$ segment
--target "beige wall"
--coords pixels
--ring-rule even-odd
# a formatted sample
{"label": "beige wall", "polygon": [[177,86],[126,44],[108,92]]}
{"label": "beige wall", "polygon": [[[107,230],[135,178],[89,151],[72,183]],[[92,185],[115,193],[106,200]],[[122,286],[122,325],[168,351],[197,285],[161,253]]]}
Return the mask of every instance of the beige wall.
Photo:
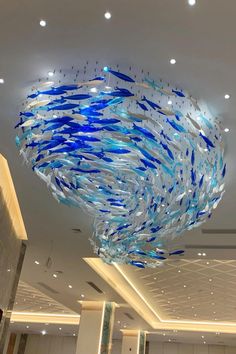
{"label": "beige wall", "polygon": [[[76,337],[49,336],[35,335],[29,335],[28,337],[26,349],[25,354],[75,354],[76,350]],[[236,354],[236,347],[231,347],[207,345],[198,345],[178,344],[166,343],[150,342],[149,348],[150,346],[149,354]],[[113,340],[112,354],[121,354],[121,350],[122,346],[120,340]]]}
{"label": "beige wall", "polygon": [[[236,354],[236,347],[230,347],[207,345],[193,345],[174,343],[164,343],[150,342],[149,348],[149,354]],[[118,354],[116,353],[111,353],[114,354]]]}
{"label": "beige wall", "polygon": [[76,337],[53,336],[31,335],[29,335],[27,341],[26,347],[25,354],[75,354],[76,350]]}

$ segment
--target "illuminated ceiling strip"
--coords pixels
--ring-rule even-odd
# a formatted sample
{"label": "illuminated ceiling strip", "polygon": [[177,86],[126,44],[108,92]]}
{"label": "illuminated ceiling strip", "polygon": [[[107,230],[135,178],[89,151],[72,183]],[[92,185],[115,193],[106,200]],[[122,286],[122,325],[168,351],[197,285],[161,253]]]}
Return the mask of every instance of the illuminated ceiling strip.
{"label": "illuminated ceiling strip", "polygon": [[57,324],[74,325],[78,325],[80,321],[80,315],[69,315],[61,314],[63,315],[57,314],[44,313],[20,312],[12,312],[11,317],[11,322],[28,323],[44,323]]}
{"label": "illuminated ceiling strip", "polygon": [[166,320],[162,319],[152,307],[141,293],[135,286],[125,273],[123,272],[118,264],[114,264],[115,267],[128,283],[136,293],[148,307],[156,316],[159,320],[160,322],[165,323],[184,324],[203,325],[225,326],[235,327],[236,323],[223,322],[219,322],[215,321],[216,322],[206,321],[198,321],[178,320]]}

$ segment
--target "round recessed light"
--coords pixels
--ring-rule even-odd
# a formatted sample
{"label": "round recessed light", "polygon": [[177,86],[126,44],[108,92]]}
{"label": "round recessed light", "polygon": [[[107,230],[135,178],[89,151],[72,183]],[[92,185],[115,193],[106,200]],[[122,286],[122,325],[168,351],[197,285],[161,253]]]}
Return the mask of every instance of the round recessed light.
{"label": "round recessed light", "polygon": [[46,21],[42,19],[42,21],[41,19],[39,23],[41,27],[46,27],[47,23]]}
{"label": "round recessed light", "polygon": [[184,285],[184,289],[185,288],[188,286]]}
{"label": "round recessed light", "polygon": [[211,295],[214,295],[213,291],[212,293],[211,291]]}
{"label": "round recessed light", "polygon": [[198,253],[198,256],[202,256],[202,253]]}
{"label": "round recessed light", "polygon": [[29,326],[27,324],[26,328],[29,329]]}
{"label": "round recessed light", "polygon": [[201,338],[204,339],[205,338],[202,334]]}
{"label": "round recessed light", "polygon": [[153,280],[157,280],[156,276],[155,278],[154,276]]}
{"label": "round recessed light", "polygon": [[0,78],[0,84],[4,84],[4,82],[5,82],[3,78]]}
{"label": "round recessed light", "polygon": [[84,298],[86,296],[83,294],[81,294],[81,298]]}
{"label": "round recessed light", "polygon": [[226,133],[230,131],[229,128],[225,128],[224,130]]}
{"label": "round recessed light", "polygon": [[11,269],[7,269],[7,272],[11,272]]}
{"label": "round recessed light", "polygon": [[48,74],[49,78],[50,77],[54,76],[54,72],[53,71],[49,71]]}
{"label": "round recessed light", "polygon": [[76,336],[75,332],[74,334],[73,332],[73,336]]}
{"label": "round recessed light", "polygon": [[62,329],[60,326],[59,330],[61,331]]}
{"label": "round recessed light", "polygon": [[106,12],[105,12],[104,16],[107,20],[111,19],[112,16],[110,12],[108,11]]}
{"label": "round recessed light", "polygon": [[96,87],[94,87],[90,89],[90,92],[94,93],[98,93],[96,92],[98,91]]}
{"label": "round recessed light", "polygon": [[188,4],[191,6],[194,6],[196,4],[196,0],[188,0]]}
{"label": "round recessed light", "polygon": [[72,289],[72,285],[68,285],[69,288]]}
{"label": "round recessed light", "polygon": [[54,273],[53,276],[55,278],[59,277],[58,276],[58,275]]}
{"label": "round recessed light", "polygon": [[207,253],[202,253],[202,257],[203,255],[205,258],[206,254]]}
{"label": "round recessed light", "polygon": [[37,261],[33,262],[37,265],[41,264]]}
{"label": "round recessed light", "polygon": [[168,100],[168,105],[172,105],[172,101],[170,100]]}
{"label": "round recessed light", "polygon": [[225,94],[224,98],[227,100],[230,99],[231,95],[230,97],[230,94]]}
{"label": "round recessed light", "polygon": [[202,342],[205,344],[206,344],[206,341]]}
{"label": "round recessed light", "polygon": [[175,63],[176,65],[176,59],[172,58],[171,60],[170,58],[170,64],[174,65]]}
{"label": "round recessed light", "polygon": [[209,282],[212,282],[212,279],[210,277]]}
{"label": "round recessed light", "polygon": [[42,330],[41,334],[44,335],[46,335],[47,331],[46,333],[46,330]]}

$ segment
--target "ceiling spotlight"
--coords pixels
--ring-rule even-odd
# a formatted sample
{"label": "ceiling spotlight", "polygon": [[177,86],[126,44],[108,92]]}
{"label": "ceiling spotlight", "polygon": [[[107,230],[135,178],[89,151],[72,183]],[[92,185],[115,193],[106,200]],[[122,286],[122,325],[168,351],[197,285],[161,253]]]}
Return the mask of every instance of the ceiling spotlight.
{"label": "ceiling spotlight", "polygon": [[74,334],[73,332],[73,336],[76,336],[75,332]]}
{"label": "ceiling spotlight", "polygon": [[90,92],[95,93],[97,93],[97,89],[98,88],[94,87],[90,89]]}
{"label": "ceiling spotlight", "polygon": [[226,133],[230,131],[229,128],[225,128],[224,130]]}
{"label": "ceiling spotlight", "polygon": [[50,77],[54,76],[54,72],[50,71],[48,73],[49,78]]}
{"label": "ceiling spotlight", "polygon": [[206,344],[206,341],[202,342],[205,344]]}
{"label": "ceiling spotlight", "polygon": [[170,99],[168,102],[168,105],[172,105],[172,101]]}
{"label": "ceiling spotlight", "polygon": [[198,256],[202,256],[202,253],[198,253]]}
{"label": "ceiling spotlight", "polygon": [[81,294],[81,298],[84,298],[86,296],[83,294]]}
{"label": "ceiling spotlight", "polygon": [[202,334],[201,338],[204,339],[205,338]]}
{"label": "ceiling spotlight", "polygon": [[0,78],[0,84],[4,84],[4,82],[5,82],[3,78]]}
{"label": "ceiling spotlight", "polygon": [[68,285],[69,288],[72,289],[72,285]]}
{"label": "ceiling spotlight", "polygon": [[202,253],[202,257],[203,255],[205,258],[206,254],[207,253]]}
{"label": "ceiling spotlight", "polygon": [[62,329],[60,326],[59,330],[61,331]]}
{"label": "ceiling spotlight", "polygon": [[184,285],[184,289],[185,288],[188,286]]}
{"label": "ceiling spotlight", "polygon": [[188,0],[188,4],[191,6],[194,6],[196,4],[196,0]]}
{"label": "ceiling spotlight", "polygon": [[111,19],[112,16],[110,12],[107,11],[104,15],[104,16],[107,20]]}
{"label": "ceiling spotlight", "polygon": [[59,277],[58,276],[58,275],[54,273],[53,276],[55,278]]}
{"label": "ceiling spotlight", "polygon": [[210,277],[209,282],[212,282],[212,279]]}
{"label": "ceiling spotlight", "polygon": [[7,269],[7,272],[11,272],[11,269]]}
{"label": "ceiling spotlight", "polygon": [[37,261],[33,262],[37,265],[41,264]]}
{"label": "ceiling spotlight", "polygon": [[175,63],[176,65],[176,59],[172,58],[171,60],[170,58],[170,64],[174,65]]}
{"label": "ceiling spotlight", "polygon": [[229,94],[225,94],[224,98],[227,100],[230,99],[231,96]]}
{"label": "ceiling spotlight", "polygon": [[46,330],[42,330],[41,333],[43,336],[46,335],[47,331],[46,333]]}
{"label": "ceiling spotlight", "polygon": [[39,23],[41,27],[46,27],[47,24],[45,20],[40,20],[40,22]]}

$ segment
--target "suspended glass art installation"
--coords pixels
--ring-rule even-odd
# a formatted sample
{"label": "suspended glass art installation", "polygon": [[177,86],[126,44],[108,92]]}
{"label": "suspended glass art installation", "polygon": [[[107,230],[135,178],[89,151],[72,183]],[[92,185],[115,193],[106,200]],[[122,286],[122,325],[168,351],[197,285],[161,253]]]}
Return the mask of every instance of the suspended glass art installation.
{"label": "suspended glass art installation", "polygon": [[149,74],[129,68],[125,70],[115,67],[102,66],[98,64],[92,66],[87,63],[82,69],[55,73],[55,81],[41,81],[35,84],[28,96],[16,127],[18,131],[16,142],[21,154],[38,176],[46,182],[53,195],[59,202],[70,206],[81,207],[94,216],[94,233],[91,240],[95,252],[107,262],[114,262],[131,264],[141,267],[149,266],[154,267],[168,257],[183,253],[181,250],[167,250],[166,243],[184,232],[200,225],[211,216],[212,211],[220,201],[224,192],[224,179],[226,168],[224,161],[224,149],[219,121],[210,114],[204,103],[199,103],[186,92],[157,80],[153,80]]}

